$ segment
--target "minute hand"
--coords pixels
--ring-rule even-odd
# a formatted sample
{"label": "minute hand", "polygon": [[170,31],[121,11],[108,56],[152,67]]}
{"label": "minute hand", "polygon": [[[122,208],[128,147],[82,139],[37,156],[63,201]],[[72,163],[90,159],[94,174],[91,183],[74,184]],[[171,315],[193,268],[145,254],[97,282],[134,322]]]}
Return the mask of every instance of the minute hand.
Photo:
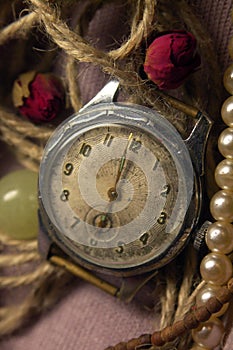
{"label": "minute hand", "polygon": [[122,156],[120,160],[120,162],[118,170],[116,179],[114,188],[116,189],[117,184],[120,178],[125,164],[127,151],[129,147],[129,145],[133,135],[133,133],[130,133],[128,139],[128,141]]}

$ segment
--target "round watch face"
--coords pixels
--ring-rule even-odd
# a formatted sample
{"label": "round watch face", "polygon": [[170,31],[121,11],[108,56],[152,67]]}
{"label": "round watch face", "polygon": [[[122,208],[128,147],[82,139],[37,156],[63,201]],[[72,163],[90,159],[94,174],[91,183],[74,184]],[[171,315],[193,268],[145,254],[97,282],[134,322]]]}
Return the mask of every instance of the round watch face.
{"label": "round watch face", "polygon": [[127,275],[149,270],[170,260],[187,238],[184,225],[193,195],[194,181],[194,174],[191,160],[185,144],[176,130],[165,118],[155,112],[143,107],[110,103],[91,107],[78,114],[73,116],[59,127],[47,144],[41,165],[39,182],[40,202],[42,215],[49,224],[47,228],[54,241],[67,253],[80,263],[93,269],[113,271]]}

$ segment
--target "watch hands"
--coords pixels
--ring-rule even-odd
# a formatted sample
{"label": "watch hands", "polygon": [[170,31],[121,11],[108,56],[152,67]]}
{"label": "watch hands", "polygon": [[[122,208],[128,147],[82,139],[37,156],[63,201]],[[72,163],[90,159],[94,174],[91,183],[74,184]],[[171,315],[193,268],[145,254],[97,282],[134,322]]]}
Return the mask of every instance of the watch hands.
{"label": "watch hands", "polygon": [[118,183],[121,176],[122,172],[123,171],[126,159],[126,155],[129,147],[130,142],[133,136],[133,135],[132,131],[129,135],[127,144],[125,148],[122,156],[120,160],[120,162],[117,174],[115,183],[113,187],[112,187],[108,190],[108,194],[110,201],[112,201],[116,199],[118,195],[116,189]]}
{"label": "watch hands", "polygon": [[[116,178],[114,186],[109,189],[108,192],[108,196],[110,200],[110,201],[114,201],[118,196],[118,194],[116,190],[117,185],[120,179],[126,160],[126,156],[129,146],[131,140],[133,136],[133,135],[132,131],[129,135],[127,143],[120,161]],[[100,223],[99,221],[98,226],[103,228],[107,226],[108,221],[108,217],[107,214],[102,214],[100,218]]]}
{"label": "watch hands", "polygon": [[115,183],[115,184],[114,188],[116,189],[116,187],[121,175],[125,164],[127,151],[131,140],[133,135],[133,133],[130,133],[128,139],[128,141],[123,154],[121,158],[119,167],[116,180]]}
{"label": "watch hands", "polygon": [[100,217],[100,221],[99,221],[97,226],[101,228],[106,228],[109,222],[108,216],[106,214],[102,214]]}

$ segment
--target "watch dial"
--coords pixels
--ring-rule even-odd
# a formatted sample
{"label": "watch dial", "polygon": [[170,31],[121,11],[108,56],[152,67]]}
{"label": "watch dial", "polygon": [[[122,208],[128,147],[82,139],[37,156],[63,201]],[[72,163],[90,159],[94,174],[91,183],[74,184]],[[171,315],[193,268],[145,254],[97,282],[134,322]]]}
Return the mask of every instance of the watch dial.
{"label": "watch dial", "polygon": [[[106,117],[86,125],[82,125],[77,129],[71,128],[64,139],[59,141],[49,160],[44,176],[44,187],[40,185],[43,206],[49,218],[56,229],[56,236],[61,243],[85,264],[89,263],[93,266],[119,270],[141,267],[148,264],[164,254],[178,237],[184,221],[193,192],[193,174],[192,165],[184,145],[181,147],[168,138],[155,131],[155,127],[146,128],[144,123],[136,123],[126,119],[119,113],[115,118],[113,123],[106,123]],[[187,161],[190,169],[184,171],[184,166],[187,167]]]}

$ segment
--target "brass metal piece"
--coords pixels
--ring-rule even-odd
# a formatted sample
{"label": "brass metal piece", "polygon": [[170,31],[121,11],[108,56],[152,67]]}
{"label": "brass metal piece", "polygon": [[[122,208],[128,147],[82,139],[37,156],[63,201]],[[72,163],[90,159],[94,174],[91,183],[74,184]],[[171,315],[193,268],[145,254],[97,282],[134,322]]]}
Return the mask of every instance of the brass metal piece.
{"label": "brass metal piece", "polygon": [[194,118],[198,118],[200,113],[201,113],[199,109],[193,106],[187,104],[174,97],[168,95],[160,91],[159,92],[159,96],[164,97],[169,103],[172,107],[184,113],[185,114],[190,116]]}
{"label": "brass metal piece", "polygon": [[118,297],[119,292],[119,288],[109,283],[89,272],[85,269],[61,257],[54,255],[55,256],[51,256],[49,260],[54,264],[64,268],[71,273],[76,276],[84,280],[101,289],[107,293],[113,296]]}

